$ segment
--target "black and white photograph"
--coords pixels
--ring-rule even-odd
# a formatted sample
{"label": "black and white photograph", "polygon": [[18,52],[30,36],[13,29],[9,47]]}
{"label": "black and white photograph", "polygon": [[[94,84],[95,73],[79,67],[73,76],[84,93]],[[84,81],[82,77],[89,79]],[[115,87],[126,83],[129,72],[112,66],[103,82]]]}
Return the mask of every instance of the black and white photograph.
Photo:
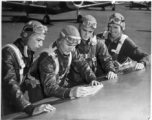
{"label": "black and white photograph", "polygon": [[1,119],[4,120],[150,120],[151,118],[151,1],[117,1],[113,0],[109,1],[52,1],[41,1],[37,0],[21,1],[3,0],[1,3],[1,76]]}

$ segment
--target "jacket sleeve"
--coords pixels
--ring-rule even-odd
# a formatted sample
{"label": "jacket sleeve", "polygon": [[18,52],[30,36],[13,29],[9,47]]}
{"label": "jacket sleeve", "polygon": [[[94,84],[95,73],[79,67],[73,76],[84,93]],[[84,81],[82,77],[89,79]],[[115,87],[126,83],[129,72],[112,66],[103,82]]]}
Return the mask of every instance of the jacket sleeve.
{"label": "jacket sleeve", "polygon": [[73,52],[72,50],[72,65],[77,72],[79,72],[82,77],[89,83],[93,80],[96,80],[96,77],[94,73],[88,64],[85,60],[77,51],[78,50],[74,50]]}
{"label": "jacket sleeve", "polygon": [[140,50],[138,46],[137,48],[137,45],[129,38],[127,38],[124,43],[124,51],[126,55],[127,56],[136,61],[140,63],[142,63],[140,62],[144,63],[145,67],[148,63],[149,65],[150,60],[149,62],[149,58],[148,54],[144,53],[141,49]]}
{"label": "jacket sleeve", "polygon": [[6,50],[2,50],[2,93],[6,95],[4,96],[8,98],[6,99],[10,99],[10,100],[15,107],[16,105],[16,108],[20,110],[24,110],[27,107],[31,105],[31,104],[25,97],[22,92],[20,87],[18,83],[19,79],[19,73],[15,72],[17,71],[15,66],[16,65],[15,62],[16,61],[15,57],[10,54],[10,52],[5,49]]}
{"label": "jacket sleeve", "polygon": [[112,59],[111,55],[110,55],[106,46],[104,43],[105,42],[102,42],[99,38],[98,40],[97,47],[96,51],[97,50],[96,54],[97,52],[97,59],[99,60],[100,64],[101,66],[102,64],[102,68],[107,72],[111,71],[115,72],[115,70]]}
{"label": "jacket sleeve", "polygon": [[40,63],[39,69],[40,73],[40,79],[42,83],[44,90],[45,94],[48,96],[53,96],[61,98],[69,98],[70,96],[69,97],[70,91],[72,89],[62,87],[58,85],[60,84],[56,83],[58,82],[58,80],[55,74],[55,63],[52,57],[50,56],[48,57]]}

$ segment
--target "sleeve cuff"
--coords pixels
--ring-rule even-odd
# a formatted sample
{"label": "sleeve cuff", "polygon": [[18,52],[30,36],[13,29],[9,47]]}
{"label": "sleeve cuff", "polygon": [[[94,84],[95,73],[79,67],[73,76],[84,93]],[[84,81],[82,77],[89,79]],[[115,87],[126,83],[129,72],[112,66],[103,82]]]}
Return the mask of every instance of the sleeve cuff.
{"label": "sleeve cuff", "polygon": [[114,68],[110,68],[107,72],[113,71],[112,72],[116,73],[116,70]]}
{"label": "sleeve cuff", "polygon": [[71,89],[66,89],[63,95],[63,98],[70,98],[70,93]]}
{"label": "sleeve cuff", "polygon": [[26,108],[24,108],[23,112],[27,113],[28,115],[32,116],[32,114],[35,108],[33,105],[31,105],[27,106]]}
{"label": "sleeve cuff", "polygon": [[144,66],[146,66],[146,62],[142,61],[140,63],[144,64]]}

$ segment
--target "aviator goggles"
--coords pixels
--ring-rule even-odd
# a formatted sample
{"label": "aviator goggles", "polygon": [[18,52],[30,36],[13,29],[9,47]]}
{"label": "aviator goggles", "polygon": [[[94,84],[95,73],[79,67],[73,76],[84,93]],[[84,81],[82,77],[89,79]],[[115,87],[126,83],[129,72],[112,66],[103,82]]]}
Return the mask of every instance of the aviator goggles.
{"label": "aviator goggles", "polygon": [[33,28],[24,27],[24,29],[22,30],[27,31],[33,31],[34,33],[41,34],[47,34],[48,30],[48,28],[46,26],[42,25],[35,25],[37,26],[33,26]]}
{"label": "aviator goggles", "polygon": [[68,43],[72,45],[76,45],[80,44],[81,38],[79,37],[77,37],[69,35],[66,36],[63,32],[59,33],[65,38]]}
{"label": "aviator goggles", "polygon": [[72,45],[76,45],[80,44],[81,38],[80,37],[70,36],[66,36],[65,38],[68,43]]}
{"label": "aviator goggles", "polygon": [[88,20],[85,21],[84,20],[82,24],[86,27],[92,27],[93,29],[97,28],[97,23],[91,22],[93,21],[86,21]]}
{"label": "aviator goggles", "polygon": [[111,23],[120,24],[125,21],[118,18],[114,17],[111,18],[110,17],[108,23]]}

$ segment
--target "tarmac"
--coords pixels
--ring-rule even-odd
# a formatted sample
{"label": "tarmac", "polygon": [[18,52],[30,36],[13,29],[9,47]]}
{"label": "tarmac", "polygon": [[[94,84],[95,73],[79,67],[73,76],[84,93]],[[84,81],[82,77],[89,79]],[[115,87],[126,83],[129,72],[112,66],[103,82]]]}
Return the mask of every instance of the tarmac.
{"label": "tarmac", "polygon": [[[94,16],[97,20],[98,24],[97,25],[96,33],[103,32],[105,29],[107,25],[107,21],[109,16],[115,12],[121,13],[125,18],[126,27],[125,32],[142,50],[149,54],[151,54],[151,11],[147,11],[145,7],[140,10],[138,8],[134,8],[130,10],[129,8],[125,7],[125,5],[116,5],[116,9],[115,11],[111,11],[111,7],[106,7],[106,11],[102,11],[101,8],[92,8],[81,10],[81,15],[85,15],[89,14]],[[14,41],[21,36],[20,35],[20,34],[25,23],[29,21],[30,20],[37,20],[41,22],[44,16],[44,14],[30,14],[28,18],[26,16],[25,12],[3,10],[2,13],[2,46],[6,44]],[[78,27],[78,23],[76,22],[77,14],[76,16],[76,11],[73,11],[69,12],[56,15],[49,15],[51,19],[51,23],[47,25],[49,31],[45,41],[42,49],[45,47],[47,47],[58,38],[59,33],[62,28],[67,25],[73,25],[77,27]]]}

